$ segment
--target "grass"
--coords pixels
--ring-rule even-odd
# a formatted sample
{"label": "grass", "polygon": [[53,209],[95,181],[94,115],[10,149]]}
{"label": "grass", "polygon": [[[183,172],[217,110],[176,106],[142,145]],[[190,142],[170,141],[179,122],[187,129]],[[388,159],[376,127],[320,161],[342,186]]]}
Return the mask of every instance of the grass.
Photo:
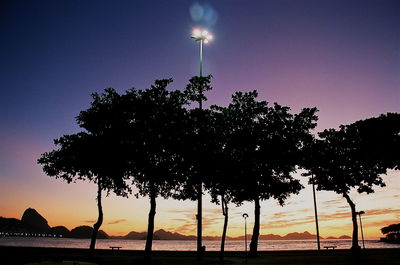
{"label": "grass", "polygon": [[[109,265],[113,264],[124,265],[146,265],[150,264],[155,265],[205,265],[220,264],[218,252],[207,252],[203,257],[199,258],[195,252],[183,251],[155,251],[151,261],[144,260],[142,251],[119,250],[96,250],[92,258],[87,249],[34,248],[20,247],[0,247],[1,264],[37,264],[49,265],[60,264],[64,265],[75,264],[80,261],[79,265],[84,265],[84,262],[94,263],[98,265]],[[227,252],[223,264],[266,265],[273,265],[277,264],[288,265],[317,265],[315,264],[334,265],[370,265],[374,264],[385,265],[400,264],[400,249],[368,249],[356,255],[347,250],[295,251],[270,251],[260,252],[258,257],[253,257],[246,260],[243,252]]]}

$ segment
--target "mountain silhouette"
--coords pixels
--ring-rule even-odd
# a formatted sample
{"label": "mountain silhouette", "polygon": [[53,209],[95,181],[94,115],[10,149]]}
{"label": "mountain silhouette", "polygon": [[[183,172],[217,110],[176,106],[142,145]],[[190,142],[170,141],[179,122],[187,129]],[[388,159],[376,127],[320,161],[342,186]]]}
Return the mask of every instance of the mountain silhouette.
{"label": "mountain silhouette", "polygon": [[47,232],[50,228],[46,219],[38,213],[35,209],[29,208],[25,210],[21,219],[21,223],[26,226],[29,227],[32,232]]}
{"label": "mountain silhouette", "polygon": [[8,218],[0,217],[0,231],[2,232],[21,233],[26,233],[30,232],[28,228],[22,224],[20,220],[15,218]]}
{"label": "mountain silhouette", "polygon": [[[70,231],[64,226],[60,226],[50,227],[46,219],[33,208],[29,208],[24,211],[21,220],[14,218],[8,218],[0,217],[0,232],[9,233],[18,233],[56,235],[69,238],[91,238],[93,228],[88,226],[80,226],[75,228]],[[110,238],[104,231],[100,230],[98,233],[97,238],[101,239]]]}
{"label": "mountain silhouette", "polygon": [[[93,230],[93,228],[89,226],[79,226],[71,230],[69,236],[73,238],[90,238],[92,234]],[[110,237],[103,231],[103,230],[99,230],[97,235],[97,239],[106,239]]]}
{"label": "mountain silhouette", "polygon": [[[309,240],[316,239],[316,235],[312,234],[307,231],[301,233],[296,232],[290,233],[284,236],[276,235],[274,234],[260,235],[260,240]],[[170,232],[163,229],[161,229],[154,232],[154,236],[153,239],[158,240],[196,240],[196,236],[192,235],[185,235],[178,233],[174,232]],[[138,232],[132,231],[124,236],[110,236],[110,238],[122,239],[135,240],[145,240],[147,233],[145,232]],[[219,236],[203,236],[203,240],[219,240],[222,238]],[[352,239],[348,236],[344,235],[339,237],[330,237],[325,239]],[[239,236],[237,237],[227,237],[227,240],[244,240],[244,236]],[[247,235],[248,240],[252,235]],[[324,239],[323,236],[319,238]]]}
{"label": "mountain silhouette", "polygon": [[284,240],[294,240],[311,239],[315,239],[318,237],[315,235],[310,234],[308,231],[306,231],[302,233],[293,232],[295,233],[290,233],[288,234],[283,237]]}
{"label": "mountain silhouette", "polygon": [[62,235],[65,237],[69,237],[69,234],[70,232],[66,227],[62,226],[58,226],[54,227],[51,227],[50,230],[49,230],[51,234]]}

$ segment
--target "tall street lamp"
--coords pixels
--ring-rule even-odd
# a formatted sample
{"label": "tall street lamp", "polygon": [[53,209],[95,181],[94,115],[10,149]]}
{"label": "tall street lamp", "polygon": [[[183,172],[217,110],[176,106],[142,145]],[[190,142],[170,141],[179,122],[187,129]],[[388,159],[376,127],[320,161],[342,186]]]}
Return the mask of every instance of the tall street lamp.
{"label": "tall street lamp", "polygon": [[[198,201],[197,224],[197,254],[202,255],[206,248],[202,246],[202,184],[201,182],[198,186],[197,191],[198,196],[197,201]],[[193,30],[191,37],[193,39],[200,44],[200,77],[202,77],[203,71],[203,44],[207,44],[208,43],[213,39],[213,37],[207,30],[198,28]],[[199,103],[199,109],[202,109],[202,101],[200,98]]]}
{"label": "tall street lamp", "polygon": [[249,214],[245,213],[242,215],[245,220],[245,256],[247,260],[247,221],[248,215]]}
{"label": "tall street lamp", "polygon": [[199,42],[200,46],[200,77],[202,77],[203,59],[203,44],[206,44],[210,42],[213,38],[213,37],[207,30],[203,29],[198,29],[198,28],[193,30],[191,38],[192,38],[197,42]]}
{"label": "tall street lamp", "polygon": [[360,211],[355,213],[358,215],[359,215],[360,224],[361,232],[362,237],[363,249],[365,249],[364,236],[363,234],[362,221],[361,215],[366,213],[364,211]]}

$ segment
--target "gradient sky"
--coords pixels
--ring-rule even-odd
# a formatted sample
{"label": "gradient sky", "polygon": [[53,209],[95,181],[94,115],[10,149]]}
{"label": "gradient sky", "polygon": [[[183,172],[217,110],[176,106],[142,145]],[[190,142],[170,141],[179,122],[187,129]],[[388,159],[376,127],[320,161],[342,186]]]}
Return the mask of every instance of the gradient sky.
{"label": "gradient sky", "polygon": [[[53,148],[52,139],[79,131],[75,119],[79,112],[89,106],[91,93],[100,92],[107,87],[113,87],[121,92],[132,87],[146,88],[156,79],[175,78],[171,88],[182,89],[190,77],[198,74],[198,47],[189,37],[193,26],[204,26],[214,33],[215,39],[204,51],[204,72],[213,74],[214,90],[208,93],[208,104],[227,104],[233,91],[258,89],[261,99],[290,106],[295,112],[304,107],[319,107],[319,120],[318,131],[389,112],[400,112],[400,1],[298,0],[255,1],[235,0],[196,1],[97,1],[82,0],[58,1],[10,1],[0,2],[0,216],[20,218],[26,207],[33,207],[45,216],[51,226],[64,225],[70,228],[80,225],[93,223],[97,216],[95,200],[96,188],[92,183],[68,184],[46,176],[36,162],[40,154]],[[315,231],[310,186],[297,195],[292,196],[283,208],[273,201],[262,202],[261,234]],[[367,237],[374,238],[381,236],[378,228],[400,220],[400,173],[392,171],[385,178],[388,187],[377,189],[375,194],[367,195],[352,194],[359,210],[366,211],[363,223]],[[146,231],[148,199],[120,198],[110,195],[104,202],[105,222],[102,228],[110,234],[121,235],[133,230]],[[351,234],[350,210],[344,199],[332,192],[318,192],[321,236]],[[187,234],[195,234],[196,203],[159,199],[156,220],[156,229],[163,228]],[[220,235],[222,226],[220,207],[208,203],[209,197],[205,196],[204,221],[205,235]],[[232,206],[228,235],[239,235],[243,233],[242,212],[249,212],[251,223],[253,219],[252,203],[238,208]]]}

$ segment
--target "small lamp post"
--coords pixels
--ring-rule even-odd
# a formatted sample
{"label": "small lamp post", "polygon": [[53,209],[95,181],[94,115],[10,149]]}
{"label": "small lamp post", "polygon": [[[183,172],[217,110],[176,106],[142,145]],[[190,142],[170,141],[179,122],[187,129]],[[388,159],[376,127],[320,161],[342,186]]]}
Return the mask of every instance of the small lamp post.
{"label": "small lamp post", "polygon": [[248,215],[249,214],[245,213],[242,215],[245,221],[245,256],[247,260],[247,221]]}
{"label": "small lamp post", "polygon": [[363,248],[365,250],[364,235],[363,235],[362,220],[361,215],[366,213],[364,211],[360,211],[355,213],[358,215],[359,215],[360,225],[362,238]]}

